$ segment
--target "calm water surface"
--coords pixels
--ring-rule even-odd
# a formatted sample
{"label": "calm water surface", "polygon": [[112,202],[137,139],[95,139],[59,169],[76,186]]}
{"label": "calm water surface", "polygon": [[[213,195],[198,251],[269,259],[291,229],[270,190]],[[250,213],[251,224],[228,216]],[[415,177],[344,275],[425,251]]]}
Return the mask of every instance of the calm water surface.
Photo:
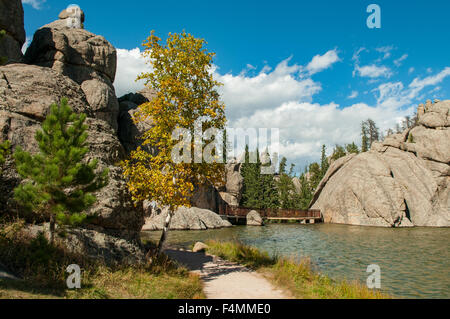
{"label": "calm water surface", "polygon": [[[336,279],[361,280],[364,284],[368,275],[366,271],[368,265],[373,264],[379,265],[381,269],[381,279],[382,289],[398,297],[413,298],[450,298],[450,228],[422,228],[400,229],[325,224],[305,225],[286,225],[272,224],[264,227],[255,227],[237,226],[225,229],[201,231],[170,231],[168,237],[168,243],[174,246],[187,247],[197,241],[205,241],[209,239],[224,240],[231,240],[236,239],[242,242],[267,251],[271,254],[296,258],[309,257],[320,272],[327,274]],[[155,240],[159,240],[160,232],[145,232],[141,237]]]}

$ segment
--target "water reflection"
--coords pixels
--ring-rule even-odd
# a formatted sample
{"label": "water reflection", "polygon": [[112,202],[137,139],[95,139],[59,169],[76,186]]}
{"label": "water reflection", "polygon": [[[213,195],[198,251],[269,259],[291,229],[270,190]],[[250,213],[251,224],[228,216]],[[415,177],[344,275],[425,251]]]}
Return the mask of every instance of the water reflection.
{"label": "water reflection", "polygon": [[[420,228],[400,229],[323,224],[309,225],[281,225],[273,224],[265,227],[252,227],[238,226],[226,229],[202,231],[173,231],[169,233],[168,241],[171,245],[187,247],[196,241],[205,241],[209,239],[228,240],[237,239],[247,244],[253,245],[270,253],[296,258],[309,257],[321,272],[325,273],[334,278],[346,278],[350,280],[359,279],[364,283],[368,275],[366,271],[368,265],[375,264],[381,266],[382,288],[399,297],[416,298],[450,298],[450,274],[449,249],[450,229]],[[160,232],[145,232],[142,237],[154,240],[159,239]]]}

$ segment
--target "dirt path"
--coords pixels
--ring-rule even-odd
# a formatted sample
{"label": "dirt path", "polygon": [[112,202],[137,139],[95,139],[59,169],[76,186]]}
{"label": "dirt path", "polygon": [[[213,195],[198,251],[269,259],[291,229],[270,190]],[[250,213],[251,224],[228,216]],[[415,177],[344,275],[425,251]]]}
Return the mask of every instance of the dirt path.
{"label": "dirt path", "polygon": [[202,253],[195,253],[191,251],[172,249],[166,249],[165,252],[169,257],[177,261],[195,273],[199,274],[204,283],[204,291],[208,299],[287,299],[291,298],[287,293],[275,288],[268,280],[261,275],[238,264],[226,261],[214,256]]}

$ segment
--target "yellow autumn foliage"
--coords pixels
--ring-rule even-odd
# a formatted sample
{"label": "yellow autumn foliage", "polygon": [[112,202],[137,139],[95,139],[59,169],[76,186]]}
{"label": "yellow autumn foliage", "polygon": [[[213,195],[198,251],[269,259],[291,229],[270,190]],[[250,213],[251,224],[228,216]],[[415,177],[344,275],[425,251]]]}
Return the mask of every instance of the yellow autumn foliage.
{"label": "yellow autumn foliage", "polygon": [[[156,96],[152,101],[140,105],[133,119],[137,123],[150,120],[155,124],[143,134],[143,146],[150,145],[158,151],[153,154],[140,147],[131,153],[130,158],[122,163],[129,189],[136,203],[146,199],[156,201],[160,204],[175,209],[180,206],[190,206],[190,198],[195,187],[210,183],[217,186],[224,184],[224,165],[218,162],[210,163],[175,163],[171,157],[172,148],[180,141],[172,139],[172,132],[178,128],[188,129],[194,137],[194,123],[201,118],[203,122],[203,130],[210,128],[224,129],[226,124],[225,107],[220,101],[216,88],[222,84],[214,80],[211,72],[212,60],[215,54],[208,52],[205,47],[206,43],[204,39],[198,39],[184,31],[180,34],[174,33],[169,33],[166,44],[161,44],[161,39],[154,35],[154,30],[143,45],[145,49],[143,54],[152,67],[152,72],[139,74],[138,80],[144,80],[146,86],[156,91]],[[194,150],[194,138],[189,146]],[[172,183],[175,177],[176,184]]]}

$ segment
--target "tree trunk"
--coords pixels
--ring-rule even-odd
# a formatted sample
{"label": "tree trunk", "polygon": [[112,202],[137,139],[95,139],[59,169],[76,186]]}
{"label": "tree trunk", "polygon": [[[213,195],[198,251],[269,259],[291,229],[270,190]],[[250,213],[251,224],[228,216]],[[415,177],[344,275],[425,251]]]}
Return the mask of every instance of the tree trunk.
{"label": "tree trunk", "polygon": [[174,210],[170,209],[167,216],[162,233],[156,252],[156,255],[159,256],[162,251],[169,229],[170,223],[173,215],[173,211]]}
{"label": "tree trunk", "polygon": [[55,219],[53,215],[54,214],[51,214],[50,219],[50,242],[53,246],[54,241],[55,225]]}

